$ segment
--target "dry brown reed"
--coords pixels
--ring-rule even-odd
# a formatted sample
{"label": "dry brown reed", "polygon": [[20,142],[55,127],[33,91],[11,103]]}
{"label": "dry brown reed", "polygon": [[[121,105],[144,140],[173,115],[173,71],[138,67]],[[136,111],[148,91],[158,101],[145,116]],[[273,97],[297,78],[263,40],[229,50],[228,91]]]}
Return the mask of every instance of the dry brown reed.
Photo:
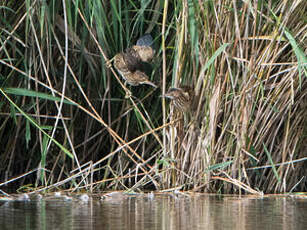
{"label": "dry brown reed", "polygon": [[[226,193],[248,193],[306,191],[307,76],[306,63],[306,2],[301,0],[287,1],[236,1],[232,0],[204,1],[189,0],[175,1],[152,1],[131,2],[94,0],[89,4],[79,1],[44,1],[6,2],[0,10],[2,20],[0,24],[0,95],[0,128],[1,158],[0,167],[1,189],[8,184],[26,191],[36,192],[58,188],[74,191],[82,189],[97,190],[121,189],[138,191],[146,189],[165,190],[187,190]],[[155,37],[156,55],[149,80],[161,86],[158,90],[146,86],[126,87],[114,69],[108,65],[110,59],[117,53],[132,45],[145,31]],[[169,87],[179,87],[187,84],[194,89],[195,96],[189,111],[177,112],[163,96]]]}

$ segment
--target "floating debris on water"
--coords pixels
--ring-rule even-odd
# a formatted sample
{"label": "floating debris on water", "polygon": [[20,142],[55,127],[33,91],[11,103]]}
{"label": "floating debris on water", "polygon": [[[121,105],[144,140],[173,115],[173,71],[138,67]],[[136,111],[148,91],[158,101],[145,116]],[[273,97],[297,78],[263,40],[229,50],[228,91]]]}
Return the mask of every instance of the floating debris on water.
{"label": "floating debris on water", "polygon": [[30,198],[28,194],[24,193],[24,194],[19,195],[17,199],[19,201],[30,201]]}
{"label": "floating debris on water", "polygon": [[84,202],[88,202],[89,200],[89,196],[86,194],[82,194],[80,197],[79,195],[79,199]]}
{"label": "floating debris on water", "polygon": [[56,197],[61,197],[61,192],[55,192],[54,195]]}
{"label": "floating debris on water", "polygon": [[150,200],[154,199],[154,193],[153,192],[149,192],[151,193],[147,193],[149,194],[147,195],[149,199],[152,199]]}

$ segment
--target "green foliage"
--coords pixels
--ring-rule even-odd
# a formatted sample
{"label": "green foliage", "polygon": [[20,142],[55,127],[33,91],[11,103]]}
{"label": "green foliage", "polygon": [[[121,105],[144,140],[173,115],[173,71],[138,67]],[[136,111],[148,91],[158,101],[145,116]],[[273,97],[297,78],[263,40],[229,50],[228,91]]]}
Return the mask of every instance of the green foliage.
{"label": "green foliage", "polygon": [[[123,1],[119,0],[103,1],[99,0],[87,1],[78,0],[65,2],[52,0],[48,1],[4,1],[0,7],[0,116],[1,175],[15,176],[40,167],[38,178],[28,178],[31,184],[44,185],[43,189],[55,187],[76,189],[87,188],[98,184],[97,190],[110,189],[157,189],[182,188],[188,190],[205,191],[258,193],[254,188],[267,192],[285,192],[293,189],[306,190],[306,185],[297,181],[304,175],[306,127],[307,119],[306,98],[307,82],[304,27],[306,23],[306,3],[293,1],[198,1],[194,0],[174,1]],[[125,86],[122,78],[110,64],[115,55],[134,45],[139,37],[146,33],[151,34],[154,39],[155,57],[145,70],[151,81],[158,85],[158,90],[146,85],[134,86]],[[188,111],[178,112],[168,100],[160,96],[171,87],[178,87],[188,84],[193,90],[194,96]],[[1,180],[9,179],[3,176]]]}
{"label": "green foliage", "polygon": [[[47,100],[60,102],[61,100],[61,98],[52,96],[53,95],[45,94],[47,93],[42,93],[26,89],[16,88],[3,88],[3,91],[8,94],[12,94],[20,96],[24,96],[35,97],[43,99],[47,99]],[[73,103],[69,101],[64,99],[63,102],[69,104],[73,105],[75,103]]]}

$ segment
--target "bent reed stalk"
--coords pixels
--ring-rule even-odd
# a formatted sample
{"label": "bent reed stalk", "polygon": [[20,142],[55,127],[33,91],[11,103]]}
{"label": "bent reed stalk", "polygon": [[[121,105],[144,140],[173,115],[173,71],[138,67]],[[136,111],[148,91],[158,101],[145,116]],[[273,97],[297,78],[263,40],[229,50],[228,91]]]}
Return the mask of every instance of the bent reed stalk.
{"label": "bent reed stalk", "polygon": [[[61,1],[6,1],[1,8],[0,82],[1,92],[0,108],[1,172],[2,190],[4,185],[25,191],[40,191],[58,188],[73,191],[85,188],[94,191],[115,189],[152,190],[184,190],[226,193],[252,193],[257,194],[273,192],[306,191],[307,73],[305,12],[307,7],[306,1],[233,1],[229,0],[211,1],[184,0],[180,1],[166,1],[114,2],[96,0],[89,3],[82,1],[72,1],[63,6]],[[156,89],[147,85],[126,86],[109,61],[118,53],[123,53],[145,34],[150,34],[153,38],[154,58],[141,69]],[[187,86],[191,92],[181,111],[165,97],[170,89],[180,89]]]}

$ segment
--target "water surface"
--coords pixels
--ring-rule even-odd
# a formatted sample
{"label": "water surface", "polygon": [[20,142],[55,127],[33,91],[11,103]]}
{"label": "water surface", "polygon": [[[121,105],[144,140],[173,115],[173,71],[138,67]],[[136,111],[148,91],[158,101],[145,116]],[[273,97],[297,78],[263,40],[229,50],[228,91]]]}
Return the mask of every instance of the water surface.
{"label": "water surface", "polygon": [[176,194],[132,195],[125,195],[121,193],[113,193],[107,196],[97,195],[84,199],[78,195],[71,198],[67,196],[54,196],[25,199],[10,201],[0,201],[0,229],[73,229],[112,229],[116,230],[123,229],[127,230],[134,229],[158,230],[165,229],[191,229],[195,230],[202,229],[210,230],[227,229],[291,229],[307,229],[307,197],[295,198],[288,196],[266,197],[242,196],[244,197],[195,194],[190,195]]}

